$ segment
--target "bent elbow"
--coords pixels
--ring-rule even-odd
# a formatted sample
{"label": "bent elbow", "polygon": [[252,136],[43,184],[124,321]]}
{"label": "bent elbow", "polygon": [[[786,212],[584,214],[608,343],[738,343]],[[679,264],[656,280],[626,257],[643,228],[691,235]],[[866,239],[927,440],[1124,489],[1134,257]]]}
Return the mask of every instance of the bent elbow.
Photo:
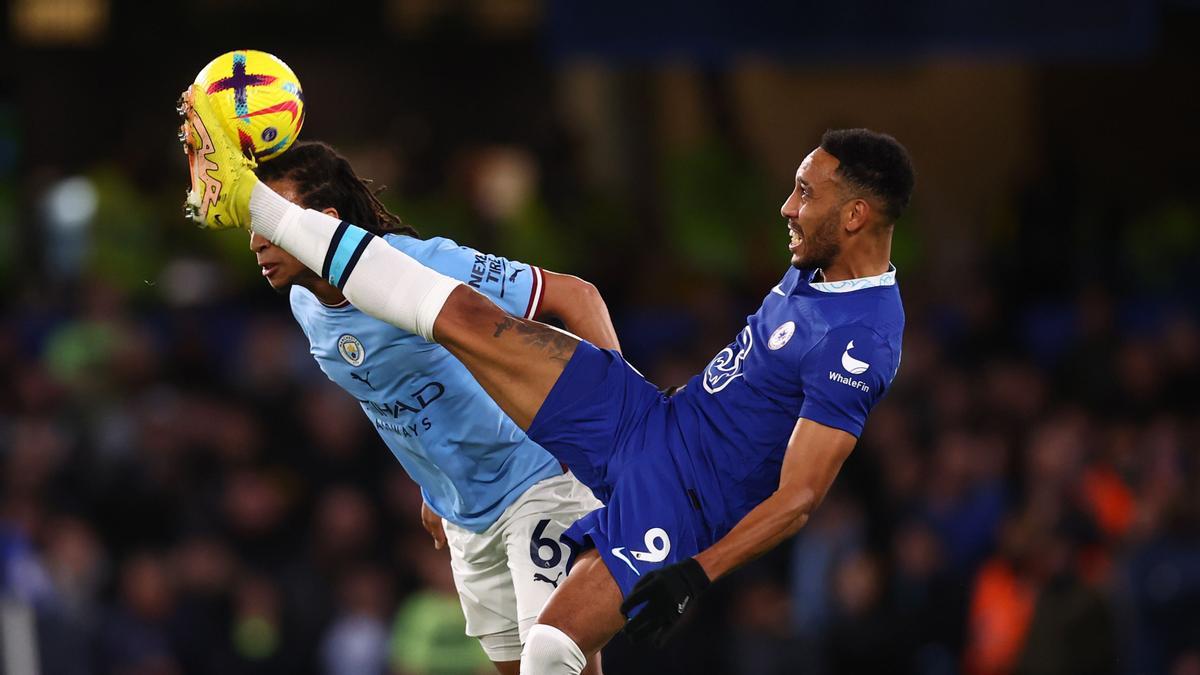
{"label": "bent elbow", "polygon": [[553,316],[565,322],[578,316],[593,313],[598,305],[603,305],[603,300],[598,290],[592,283],[571,275],[555,274],[547,285],[547,290],[542,300],[539,315]]}
{"label": "bent elbow", "polygon": [[590,307],[604,304],[603,299],[597,287],[590,282],[582,279],[578,279],[576,294],[580,304]]}
{"label": "bent elbow", "polygon": [[788,490],[785,494],[784,510],[788,523],[788,529],[792,534],[802,528],[807,522],[812,512],[817,507],[817,500],[814,491],[808,488],[796,490]]}

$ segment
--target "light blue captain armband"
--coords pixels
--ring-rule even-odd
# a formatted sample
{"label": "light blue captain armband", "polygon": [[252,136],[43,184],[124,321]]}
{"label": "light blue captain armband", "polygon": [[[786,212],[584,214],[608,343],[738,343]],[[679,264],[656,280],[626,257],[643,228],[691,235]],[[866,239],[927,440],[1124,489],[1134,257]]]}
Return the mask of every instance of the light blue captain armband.
{"label": "light blue captain armband", "polygon": [[374,236],[367,231],[341,220],[329,244],[322,267],[321,276],[338,289],[343,290],[346,282],[364,251]]}

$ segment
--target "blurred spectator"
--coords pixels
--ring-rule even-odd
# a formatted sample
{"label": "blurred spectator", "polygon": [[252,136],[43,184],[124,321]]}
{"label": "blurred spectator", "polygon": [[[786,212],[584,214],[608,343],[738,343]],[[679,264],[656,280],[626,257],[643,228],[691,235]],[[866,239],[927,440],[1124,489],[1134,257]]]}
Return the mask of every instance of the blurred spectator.
{"label": "blurred spectator", "polygon": [[925,675],[940,675],[958,672],[957,656],[963,644],[963,623],[961,619],[966,606],[965,593],[961,582],[948,567],[942,543],[935,532],[927,523],[914,519],[901,524],[895,531],[892,553],[894,569],[890,585],[891,604],[896,614],[896,630],[901,656],[892,667],[893,672],[907,672]]}
{"label": "blurred spectator", "polygon": [[173,624],[177,647],[184,673],[192,675],[217,671],[232,672],[229,663],[231,630],[227,616],[230,608],[230,598],[237,571],[237,561],[226,542],[212,534],[197,533],[186,536],[170,552],[170,562],[176,576],[178,609]]}
{"label": "blurred spectator", "polygon": [[350,568],[339,584],[339,599],[334,621],[327,630],[321,650],[326,675],[382,675],[386,672],[388,635],[387,616],[392,606],[392,595],[387,576],[383,570],[372,566],[364,565]]}
{"label": "blurred spectator", "polygon": [[863,551],[857,551],[838,565],[834,578],[834,610],[829,623],[827,643],[830,672],[841,674],[894,671],[900,660],[898,633],[891,628],[895,623],[890,606],[884,602],[884,580],[878,559]]}
{"label": "blurred spectator", "polygon": [[1024,675],[1057,674],[1084,674],[1101,675],[1118,672],[1119,659],[1110,604],[1099,590],[1088,586],[1079,575],[1077,552],[1069,533],[1060,529],[1052,534],[1039,554],[1045,558],[1039,592],[1027,631],[1027,635],[1015,672]]}
{"label": "blurred spectator", "polygon": [[61,517],[46,525],[46,563],[55,591],[54,602],[43,609],[38,629],[42,663],[46,673],[83,675],[93,672],[96,635],[104,621],[101,593],[109,572],[107,559],[94,531],[85,521],[76,517]]}
{"label": "blurred spectator", "polygon": [[284,629],[283,603],[278,586],[268,577],[255,573],[250,573],[240,579],[235,588],[233,602],[233,614],[231,622],[232,654],[230,668],[236,672],[257,673],[286,673],[295,672],[295,667],[303,662],[298,659],[298,655],[286,648]]}
{"label": "blurred spectator", "polygon": [[824,644],[836,613],[835,578],[842,563],[854,555],[865,545],[862,515],[856,504],[835,491],[812,517],[808,524],[795,539],[791,564],[791,621],[805,668],[818,672],[826,672]]}
{"label": "blurred spectator", "polygon": [[1003,515],[1007,498],[1001,470],[1005,467],[1002,444],[996,439],[969,434],[965,430],[950,428],[941,432],[928,474],[921,513],[937,532],[945,547],[950,568],[960,575],[967,576],[991,548],[994,533]]}
{"label": "blurred spectator", "polygon": [[4,501],[0,502],[0,593],[30,604],[39,604],[50,601],[53,595],[51,578],[33,543],[33,537],[40,524],[42,515],[36,502],[28,498],[21,498],[14,495],[6,495]]}
{"label": "blurred spectator", "polygon": [[101,671],[133,675],[173,675],[183,672],[171,644],[169,625],[175,601],[173,583],[165,562],[158,553],[141,552],[132,556],[121,565],[118,604],[106,619],[101,633],[100,656]]}
{"label": "blurred spectator", "polygon": [[973,584],[968,619],[968,632],[964,655],[965,671],[968,675],[996,675],[1013,671],[1023,649],[1034,610],[1037,592],[1030,568],[1034,549],[1045,542],[1035,540],[1035,525],[1025,520],[1010,519],[1004,523],[1000,539],[1000,550],[981,567]]}
{"label": "blurred spectator", "polygon": [[814,672],[811,667],[806,668],[805,660],[812,661],[810,652],[814,645],[801,643],[795,638],[789,618],[791,600],[784,587],[757,568],[759,573],[741,583],[733,602],[731,621],[733,626],[731,659],[740,675],[774,675],[801,671]]}
{"label": "blurred spectator", "polygon": [[455,588],[447,551],[433,548],[425,537],[416,534],[406,542],[405,550],[414,560],[416,571],[424,589],[410,595],[399,607],[392,624],[388,652],[392,675],[478,675],[495,671],[476,640],[465,635],[465,622]]}

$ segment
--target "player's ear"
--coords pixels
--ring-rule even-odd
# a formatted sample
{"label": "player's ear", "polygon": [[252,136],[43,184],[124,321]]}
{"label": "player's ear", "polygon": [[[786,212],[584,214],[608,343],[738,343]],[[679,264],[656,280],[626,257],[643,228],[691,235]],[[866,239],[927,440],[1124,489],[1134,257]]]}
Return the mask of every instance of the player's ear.
{"label": "player's ear", "polygon": [[843,207],[843,222],[847,231],[853,233],[858,231],[865,227],[871,215],[872,209],[870,204],[867,200],[860,198],[856,198],[847,202]]}
{"label": "player's ear", "polygon": [[332,217],[340,220],[340,217],[336,208],[330,207],[322,210],[323,213]]}

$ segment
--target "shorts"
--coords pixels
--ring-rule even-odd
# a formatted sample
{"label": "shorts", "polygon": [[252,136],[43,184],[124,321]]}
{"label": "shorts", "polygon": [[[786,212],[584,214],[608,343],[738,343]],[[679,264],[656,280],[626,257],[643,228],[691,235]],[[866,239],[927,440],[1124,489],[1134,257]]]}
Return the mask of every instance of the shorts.
{"label": "shorts", "polygon": [[560,544],[559,539],[565,529],[578,519],[601,505],[586,487],[567,472],[532,484],[485,532],[475,533],[443,520],[454,579],[466,620],[466,635],[478,638],[491,661],[519,661],[524,638],[550,595],[566,575],[570,548]]}
{"label": "shorts", "polygon": [[676,451],[683,456],[683,438],[672,414],[670,400],[627,363],[619,353],[581,342],[528,429],[528,435],[563,463],[606,505],[584,516],[563,534],[576,553],[594,546],[626,597],[640,578],[649,571],[686,559],[712,545],[716,537],[704,518],[695,479],[676,458]]}

